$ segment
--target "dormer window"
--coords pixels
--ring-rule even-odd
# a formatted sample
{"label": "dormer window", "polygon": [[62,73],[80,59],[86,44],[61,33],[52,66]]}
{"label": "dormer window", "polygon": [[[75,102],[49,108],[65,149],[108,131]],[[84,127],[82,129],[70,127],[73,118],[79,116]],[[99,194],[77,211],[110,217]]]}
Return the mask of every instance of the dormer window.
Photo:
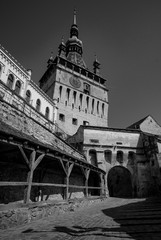
{"label": "dormer window", "polygon": [[84,93],[90,95],[90,85],[86,83],[84,83],[84,90],[83,88]]}

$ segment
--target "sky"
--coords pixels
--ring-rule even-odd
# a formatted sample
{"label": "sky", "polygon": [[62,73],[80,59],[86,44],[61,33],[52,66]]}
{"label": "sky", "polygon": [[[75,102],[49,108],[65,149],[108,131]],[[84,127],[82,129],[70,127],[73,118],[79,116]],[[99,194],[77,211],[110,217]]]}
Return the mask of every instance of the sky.
{"label": "sky", "polygon": [[83,58],[89,70],[93,69],[92,65],[96,54],[98,59],[101,64],[101,76],[107,80],[107,87],[109,90],[109,127],[120,128],[125,128],[133,123],[150,114],[161,126],[161,23],[161,1],[157,0],[72,0],[40,0],[1,0],[0,12],[0,44],[8,50],[12,56],[16,59],[27,69],[32,69],[32,80],[37,83],[45,71],[47,66],[47,62],[52,51],[55,57],[58,52],[58,47],[63,35],[66,42],[68,40],[73,17],[73,11],[76,7],[77,15],[77,23],[79,30],[79,37],[83,42]]}

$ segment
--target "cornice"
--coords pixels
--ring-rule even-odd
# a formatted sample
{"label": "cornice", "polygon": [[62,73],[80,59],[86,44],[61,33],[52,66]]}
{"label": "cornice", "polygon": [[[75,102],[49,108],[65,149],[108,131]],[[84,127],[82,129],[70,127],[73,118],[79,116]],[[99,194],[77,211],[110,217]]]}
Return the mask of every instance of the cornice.
{"label": "cornice", "polygon": [[30,80],[29,85],[30,85],[37,91],[48,101],[54,106],[55,106],[55,104],[53,100],[55,99],[52,99],[38,86],[34,81]]}
{"label": "cornice", "polygon": [[20,71],[22,75],[26,77],[28,79],[29,79],[29,75],[27,71],[14,57],[0,44],[0,51],[5,57],[6,58],[13,64],[11,65],[14,65],[18,70],[19,71]]}

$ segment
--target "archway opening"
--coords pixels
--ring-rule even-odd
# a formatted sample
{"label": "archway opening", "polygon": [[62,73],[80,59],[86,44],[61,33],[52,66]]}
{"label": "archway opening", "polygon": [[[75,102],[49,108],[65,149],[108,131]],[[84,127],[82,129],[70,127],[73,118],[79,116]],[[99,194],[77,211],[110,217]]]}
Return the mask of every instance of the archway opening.
{"label": "archway opening", "polygon": [[127,198],[132,197],[132,184],[131,175],[130,171],[126,168],[121,166],[116,166],[112,168],[111,168],[108,174],[107,181],[108,185],[109,195],[111,197],[122,197]]}

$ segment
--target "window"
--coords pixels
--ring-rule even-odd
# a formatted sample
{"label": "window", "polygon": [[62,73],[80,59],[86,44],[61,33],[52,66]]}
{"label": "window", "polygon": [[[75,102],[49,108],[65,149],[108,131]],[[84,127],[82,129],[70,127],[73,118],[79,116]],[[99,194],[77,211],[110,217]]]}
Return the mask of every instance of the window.
{"label": "window", "polygon": [[87,121],[83,121],[83,125],[85,126],[89,125],[89,122]]}
{"label": "window", "polygon": [[75,125],[77,125],[78,122],[76,118],[73,118],[72,120],[72,124]]}
{"label": "window", "polygon": [[16,82],[15,89],[15,94],[16,92],[19,96],[20,93],[21,87],[21,82],[19,80]]}
{"label": "window", "polygon": [[7,86],[11,89],[13,88],[14,76],[11,74],[9,74],[7,82]]}
{"label": "window", "polygon": [[27,90],[26,93],[26,99],[27,103],[30,103],[31,98],[31,94],[30,90]]}
{"label": "window", "polygon": [[46,107],[45,116],[48,120],[49,118],[49,107]]}
{"label": "window", "polygon": [[109,150],[105,150],[104,153],[104,157],[106,162],[111,164],[112,158],[112,152]]}
{"label": "window", "polygon": [[2,68],[1,64],[0,67],[0,73],[1,75]]}
{"label": "window", "polygon": [[104,109],[105,107],[104,103],[102,103],[102,118],[104,115]]}
{"label": "window", "polygon": [[36,104],[36,109],[39,113],[40,112],[41,104],[41,103],[40,99],[37,99]]}
{"label": "window", "polygon": [[94,150],[89,150],[89,160],[92,165],[97,166],[97,155],[96,150],[92,149]]}
{"label": "window", "polygon": [[91,112],[93,115],[94,111],[94,99],[92,99],[92,108]]}
{"label": "window", "polygon": [[70,96],[70,90],[71,89],[67,88],[66,93],[66,97],[68,102],[69,102]]}
{"label": "window", "polygon": [[86,97],[86,108],[88,111],[89,105],[89,97]]}
{"label": "window", "polygon": [[99,116],[99,100],[97,103],[97,113]]}
{"label": "window", "polygon": [[59,120],[63,122],[65,122],[65,115],[63,114],[59,114]]}
{"label": "window", "polygon": [[59,95],[61,101],[62,90],[62,86],[60,86],[59,89]]}
{"label": "window", "polygon": [[76,103],[76,91],[74,91],[73,94],[73,100],[75,106]]}
{"label": "window", "polygon": [[121,165],[123,162],[123,152],[121,151],[117,151],[116,159]]}
{"label": "window", "polygon": [[79,95],[80,107],[79,105],[81,111],[82,108],[82,104],[83,98],[83,94],[81,94]]}
{"label": "window", "polygon": [[84,93],[89,95],[90,93],[90,85],[86,83],[84,83],[84,88],[83,89]]}
{"label": "window", "polygon": [[90,142],[93,143],[99,143],[99,140],[97,139],[90,139]]}
{"label": "window", "polygon": [[129,151],[128,154],[128,161],[130,165],[134,165],[135,156],[135,152],[131,151]]}

